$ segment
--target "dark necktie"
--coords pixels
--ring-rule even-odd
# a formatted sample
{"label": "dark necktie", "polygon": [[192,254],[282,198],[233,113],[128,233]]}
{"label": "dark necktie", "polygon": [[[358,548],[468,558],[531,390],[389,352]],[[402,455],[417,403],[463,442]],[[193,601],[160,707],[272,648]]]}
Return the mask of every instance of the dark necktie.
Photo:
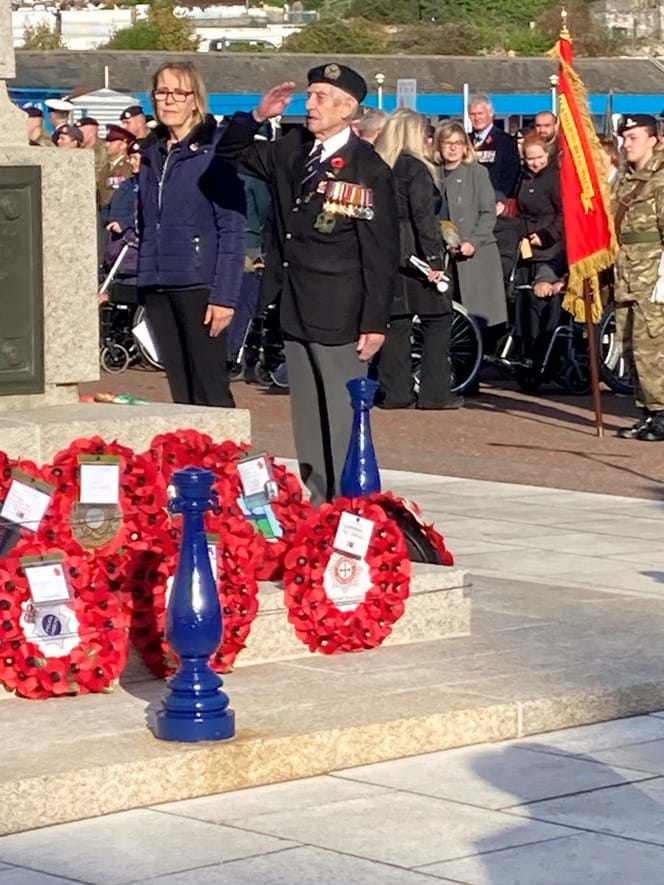
{"label": "dark necktie", "polygon": [[301,181],[302,189],[315,178],[319,170],[323,147],[322,143],[308,156]]}

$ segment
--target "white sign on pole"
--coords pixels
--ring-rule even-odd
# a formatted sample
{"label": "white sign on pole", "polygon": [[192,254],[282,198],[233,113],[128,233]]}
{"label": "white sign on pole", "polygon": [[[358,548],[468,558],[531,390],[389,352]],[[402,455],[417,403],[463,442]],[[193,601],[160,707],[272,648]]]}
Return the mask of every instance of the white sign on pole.
{"label": "white sign on pole", "polygon": [[406,79],[397,79],[397,108],[407,108],[412,110],[416,110],[417,98],[417,80],[408,78]]}

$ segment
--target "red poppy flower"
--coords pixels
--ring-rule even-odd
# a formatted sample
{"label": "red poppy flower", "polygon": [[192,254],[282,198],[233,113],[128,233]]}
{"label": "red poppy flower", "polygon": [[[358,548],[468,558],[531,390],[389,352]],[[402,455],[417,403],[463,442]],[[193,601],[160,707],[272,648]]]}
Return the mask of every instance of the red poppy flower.
{"label": "red poppy flower", "polygon": [[344,159],[341,157],[333,157],[330,162],[331,167],[336,170],[340,170],[344,168],[346,164]]}

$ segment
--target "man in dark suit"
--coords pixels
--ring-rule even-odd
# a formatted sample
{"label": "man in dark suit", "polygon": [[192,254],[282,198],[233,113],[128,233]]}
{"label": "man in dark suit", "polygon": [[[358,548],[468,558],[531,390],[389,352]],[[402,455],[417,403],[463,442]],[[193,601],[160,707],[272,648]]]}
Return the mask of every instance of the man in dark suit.
{"label": "man in dark suit", "polygon": [[293,83],[280,84],[265,95],[252,115],[235,115],[217,149],[224,159],[239,160],[240,170],[270,182],[274,211],[272,239],[262,286],[262,307],[280,298],[281,325],[284,335],[295,441],[301,474],[316,505],[337,496],[352,425],[352,414],[346,381],[366,375],[368,363],[383,345],[398,262],[398,227],[389,168],[370,146],[352,133],[350,124],[367,92],[365,80],[352,69],[331,62],[312,69],[308,75],[306,127],[298,127],[276,142],[253,142],[254,133],[265,120],[283,113],[295,88]]}
{"label": "man in dark suit", "polygon": [[473,129],[471,137],[478,161],[486,167],[496,194],[496,202],[502,202],[506,199],[514,197],[520,170],[520,160],[515,139],[494,124],[494,109],[487,95],[477,95],[472,98],[469,104],[469,114]]}

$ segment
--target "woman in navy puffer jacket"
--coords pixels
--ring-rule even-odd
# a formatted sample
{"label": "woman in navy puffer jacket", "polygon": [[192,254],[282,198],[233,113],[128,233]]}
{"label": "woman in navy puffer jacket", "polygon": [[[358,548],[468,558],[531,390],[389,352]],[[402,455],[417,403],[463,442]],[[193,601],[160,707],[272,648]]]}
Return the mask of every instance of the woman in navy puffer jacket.
{"label": "woman in navy puffer jacket", "polygon": [[232,168],[215,157],[215,146],[221,134],[214,118],[206,113],[207,99],[203,81],[193,64],[173,62],[160,67],[154,76],[152,96],[159,125],[155,139],[143,149],[139,184],[139,225],[140,241],[138,283],[145,299],[148,321],[165,368],[174,402],[213,406],[234,406],[226,365],[225,329],[231,322],[241,286],[244,263],[245,200],[243,185]]}

